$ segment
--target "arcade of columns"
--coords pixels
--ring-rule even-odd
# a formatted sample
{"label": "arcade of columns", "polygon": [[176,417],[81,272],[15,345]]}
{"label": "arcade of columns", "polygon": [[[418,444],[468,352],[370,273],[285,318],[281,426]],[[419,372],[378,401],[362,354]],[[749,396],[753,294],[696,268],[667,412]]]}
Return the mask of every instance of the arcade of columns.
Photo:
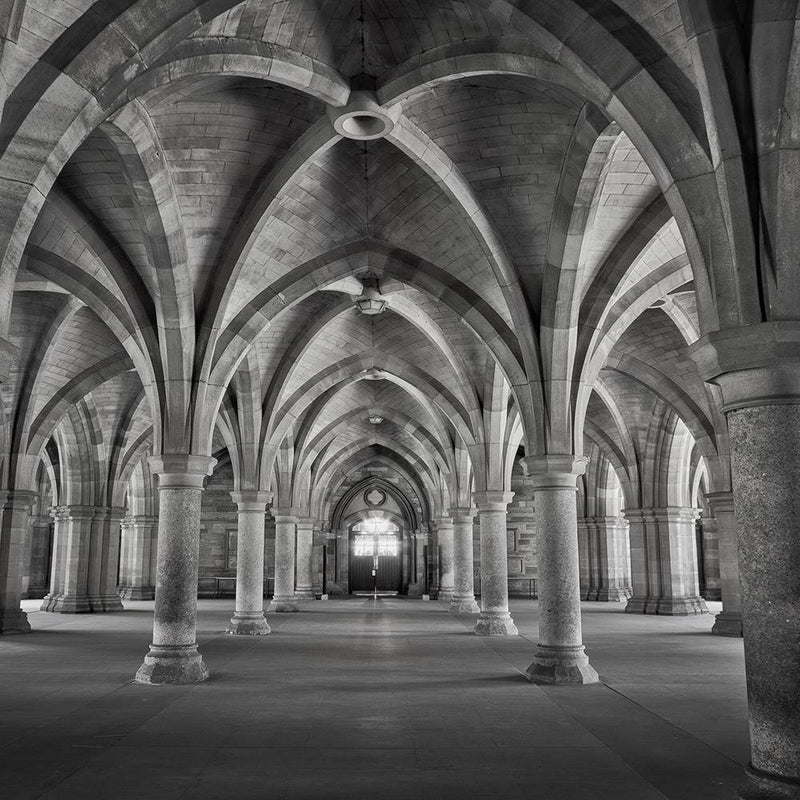
{"label": "arcade of columns", "polygon": [[[623,601],[632,614],[704,613],[698,568],[724,603],[713,632],[744,637],[752,748],[744,799],[800,798],[800,494],[800,310],[798,9],[797,2],[685,0],[390,2],[185,0],[139,2],[14,0],[0,8],[0,398],[3,407],[0,549],[0,634],[29,632],[20,597],[43,596],[43,610],[56,613],[117,612],[127,600],[154,598],[153,639],[135,678],[142,683],[191,683],[209,677],[195,635],[204,488],[223,459],[230,463],[237,528],[236,599],[229,634],[269,634],[264,607],[265,521],[274,532],[265,567],[274,580],[270,611],[296,612],[318,592],[321,540],[346,559],[346,534],[328,528],[340,498],[366,470],[386,469],[421,513],[413,549],[415,594],[424,590],[425,546],[434,551],[438,595],[454,613],[476,613],[476,635],[514,636],[508,601],[510,516],[531,513],[541,628],[530,681],[580,685],[599,680],[582,643],[580,601]],[[707,558],[697,563],[698,509]],[[480,607],[473,586],[473,558],[479,558]]]}

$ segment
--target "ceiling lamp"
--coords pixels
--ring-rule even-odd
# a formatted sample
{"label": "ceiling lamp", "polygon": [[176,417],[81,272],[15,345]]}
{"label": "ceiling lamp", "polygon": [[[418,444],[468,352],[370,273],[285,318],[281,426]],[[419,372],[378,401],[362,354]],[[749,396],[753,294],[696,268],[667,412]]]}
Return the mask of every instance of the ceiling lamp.
{"label": "ceiling lamp", "polygon": [[368,380],[383,380],[385,376],[384,372],[376,367],[373,366],[369,368],[362,371],[362,375],[363,379]]}
{"label": "ceiling lamp", "polygon": [[376,425],[380,424],[384,418],[381,416],[376,414],[372,414],[368,416],[368,420],[371,424]]}
{"label": "ceiling lamp", "polygon": [[356,298],[354,302],[356,307],[362,314],[369,315],[377,315],[384,311],[388,303],[380,294],[377,277],[371,273],[367,273],[361,277],[362,287],[362,294]]}

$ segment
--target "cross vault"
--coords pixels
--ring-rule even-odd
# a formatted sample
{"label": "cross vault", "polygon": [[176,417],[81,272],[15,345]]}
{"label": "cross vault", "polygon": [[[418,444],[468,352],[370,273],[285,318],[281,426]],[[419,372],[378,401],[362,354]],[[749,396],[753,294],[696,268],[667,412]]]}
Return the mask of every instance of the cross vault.
{"label": "cross vault", "polygon": [[20,598],[37,598],[52,613],[114,612],[128,599],[155,599],[152,644],[130,671],[140,683],[202,682],[210,674],[195,641],[196,596],[236,596],[231,635],[269,634],[265,610],[302,613],[306,601],[373,587],[447,602],[453,614],[474,614],[476,636],[515,636],[508,592],[539,596],[539,646],[527,673],[531,682],[581,685],[598,681],[581,636],[581,601],[622,602],[631,614],[706,614],[706,600],[722,600],[722,612],[708,623],[719,635],[744,636],[752,745],[743,798],[800,798],[800,108],[798,3],[685,0],[170,0],[7,0],[0,5],[0,479],[0,634],[28,632]]}

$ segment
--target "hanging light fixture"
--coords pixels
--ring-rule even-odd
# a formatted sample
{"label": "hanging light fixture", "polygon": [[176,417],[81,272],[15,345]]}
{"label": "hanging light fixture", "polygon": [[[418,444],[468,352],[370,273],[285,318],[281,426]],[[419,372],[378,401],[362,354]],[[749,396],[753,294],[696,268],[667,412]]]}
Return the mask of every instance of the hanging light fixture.
{"label": "hanging light fixture", "polygon": [[377,315],[384,311],[388,303],[380,293],[377,277],[373,274],[368,272],[361,276],[362,290],[362,294],[356,298],[354,302],[356,307],[362,314],[369,315]]}
{"label": "hanging light fixture", "polygon": [[367,417],[369,422],[374,425],[378,425],[385,419],[381,416],[376,414],[371,414]]}

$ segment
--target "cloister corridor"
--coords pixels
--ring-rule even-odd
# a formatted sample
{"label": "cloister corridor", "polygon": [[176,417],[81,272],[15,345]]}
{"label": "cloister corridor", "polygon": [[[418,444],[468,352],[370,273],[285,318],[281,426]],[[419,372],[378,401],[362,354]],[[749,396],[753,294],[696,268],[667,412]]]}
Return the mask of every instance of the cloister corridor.
{"label": "cloister corridor", "polygon": [[199,600],[198,639],[213,678],[196,685],[149,687],[131,682],[131,670],[149,633],[153,602],[127,602],[125,611],[111,615],[53,615],[38,611],[35,601],[24,601],[34,633],[0,639],[0,656],[8,666],[0,693],[4,796],[16,800],[81,800],[110,797],[120,800],[151,798],[310,800],[314,798],[493,798],[553,800],[717,800],[735,795],[749,751],[742,640],[710,635],[707,617],[624,615],[622,604],[583,604],[585,643],[603,683],[580,687],[534,686],[523,677],[536,645],[537,600],[511,600],[520,637],[476,637],[469,632],[475,617],[448,614],[446,604],[407,598],[352,597],[307,602],[299,614],[268,614],[272,635],[264,637],[224,636],[233,601]]}

